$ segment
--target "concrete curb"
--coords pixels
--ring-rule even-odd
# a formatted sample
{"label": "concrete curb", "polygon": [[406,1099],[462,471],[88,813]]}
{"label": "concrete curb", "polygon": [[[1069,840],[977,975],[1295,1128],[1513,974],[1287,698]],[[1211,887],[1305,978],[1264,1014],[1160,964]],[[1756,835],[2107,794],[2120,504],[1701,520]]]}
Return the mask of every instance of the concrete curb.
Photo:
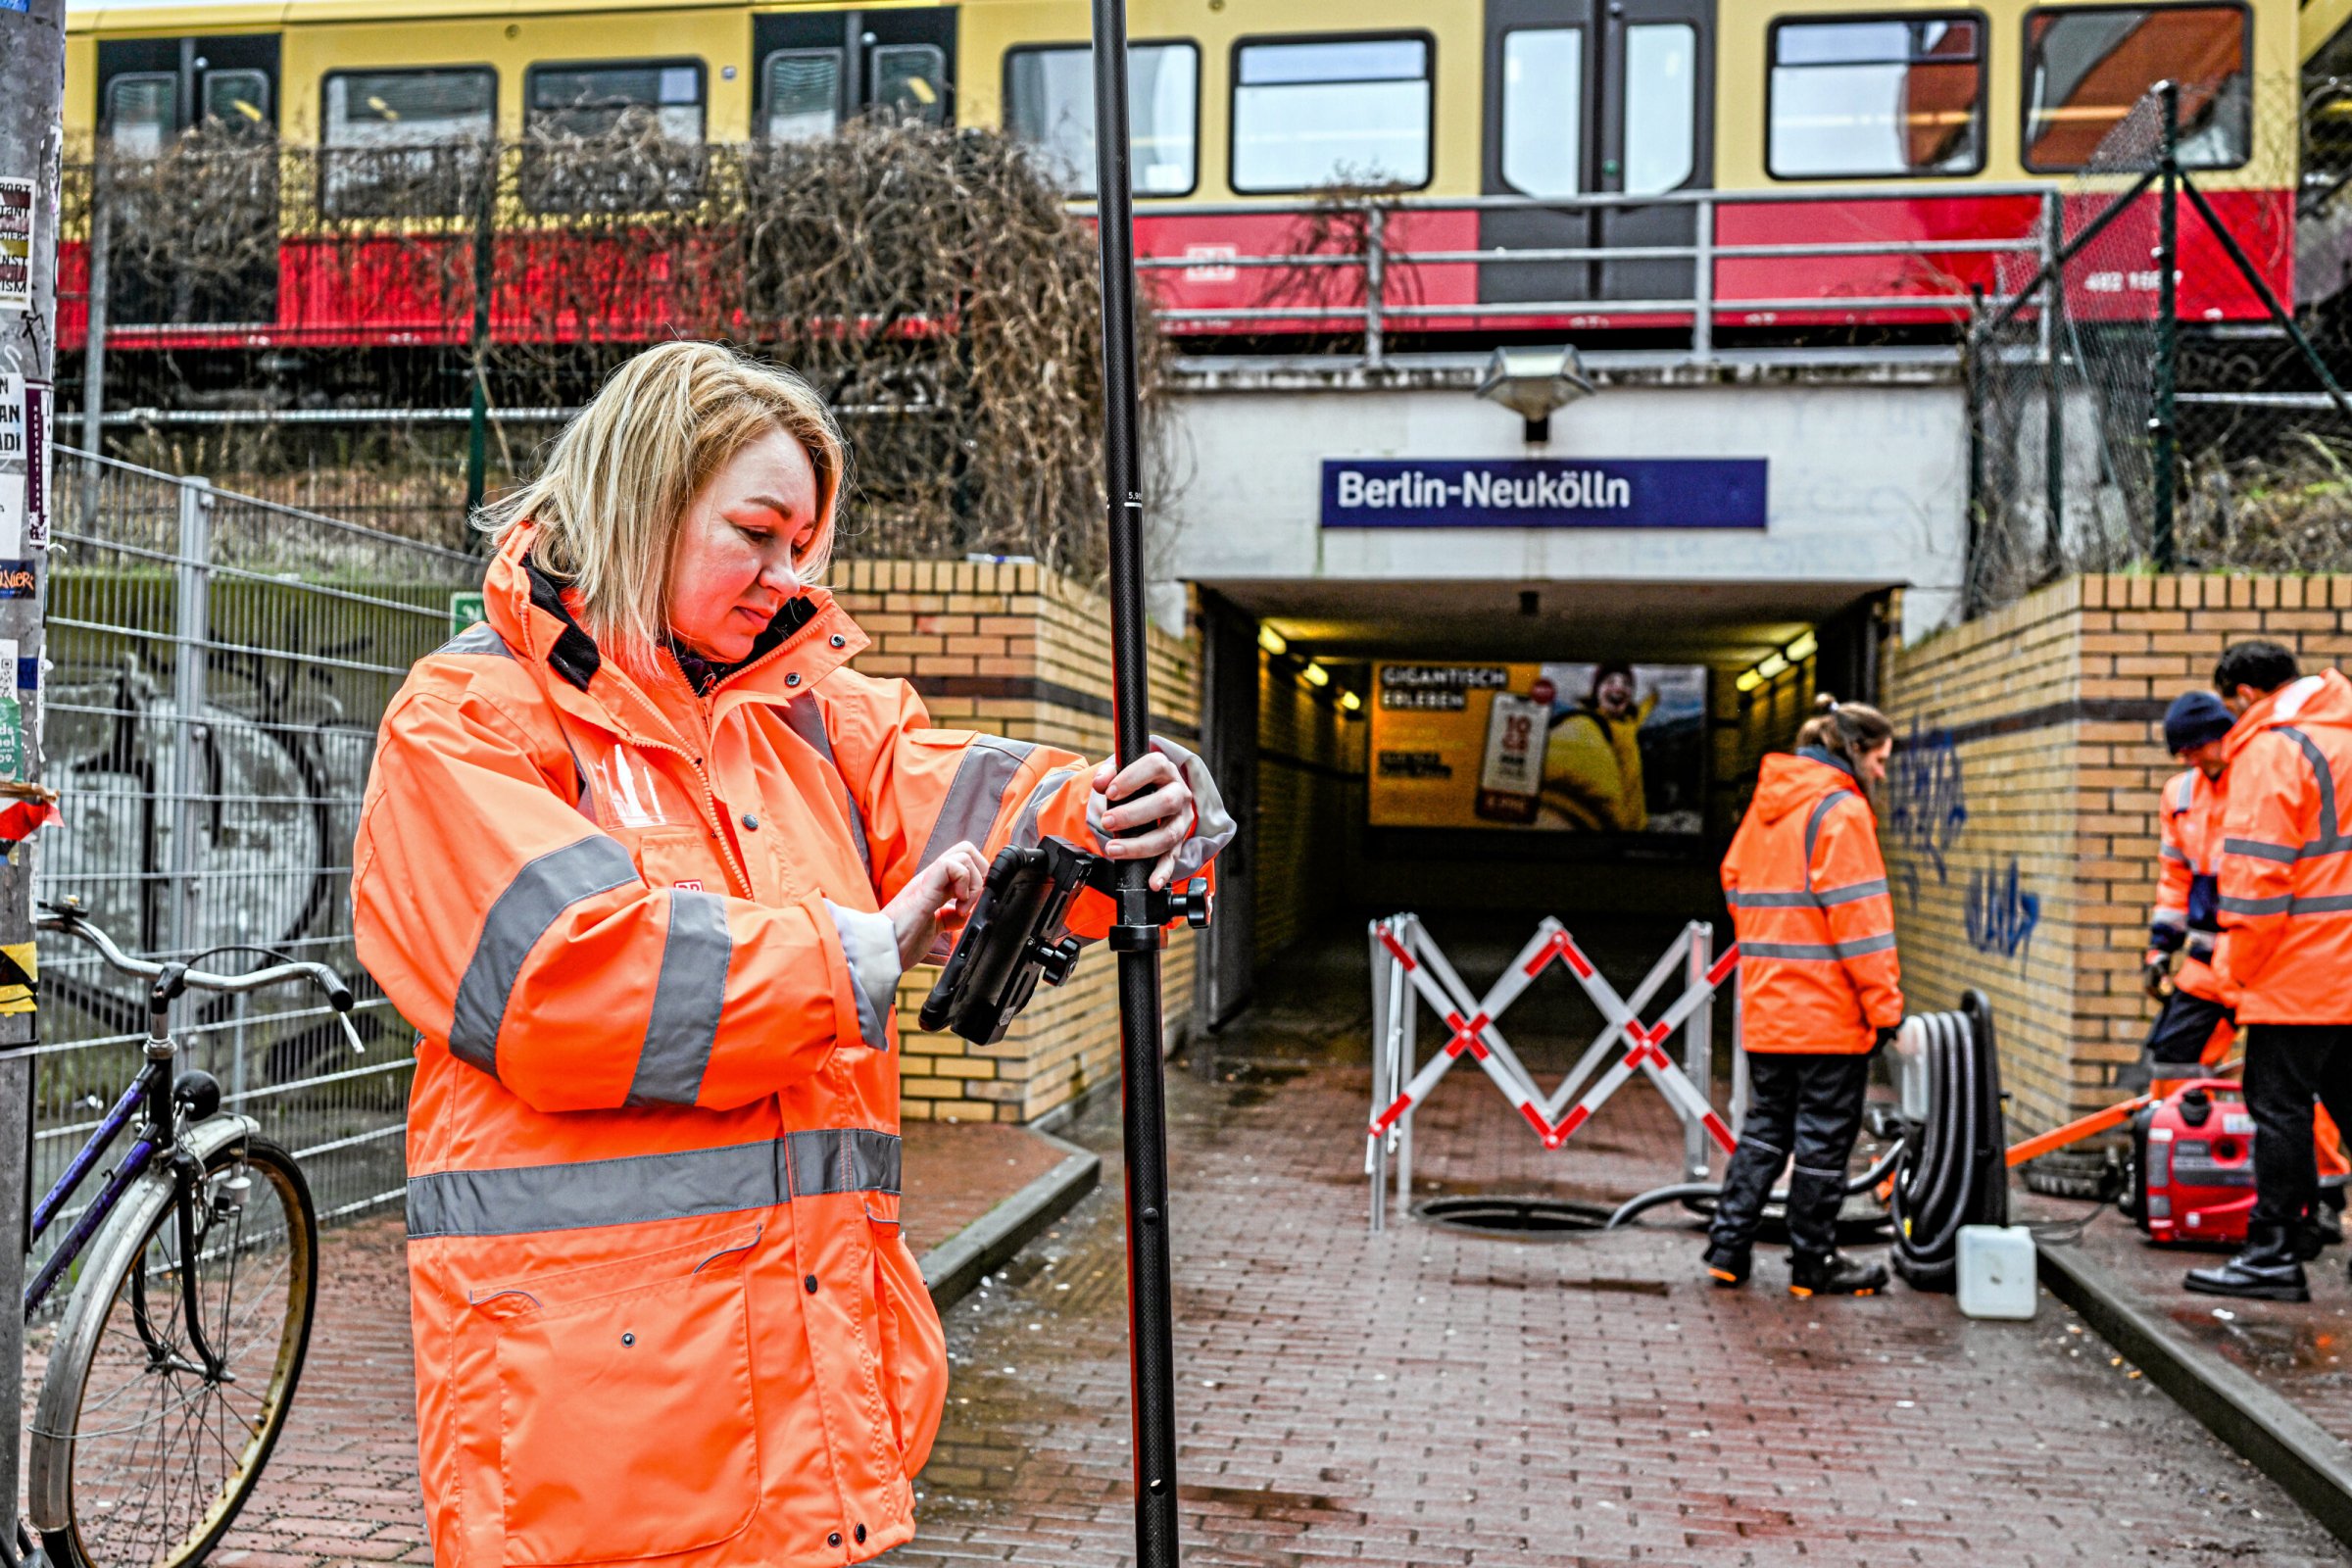
{"label": "concrete curb", "polygon": [[1007,1261],[1098,1186],[1102,1165],[1099,1155],[1051,1135],[1037,1134],[1064,1152],[1064,1159],[960,1231],[924,1252],[920,1260],[921,1273],[937,1307],[943,1311],[969,1293],[985,1275]]}
{"label": "concrete curb", "polygon": [[2338,1540],[2352,1546],[2352,1450],[2249,1374],[2189,1341],[2177,1328],[2133,1298],[2111,1274],[2068,1248],[2039,1248],[2039,1279],[2113,1347],[2217,1437],[2276,1482]]}

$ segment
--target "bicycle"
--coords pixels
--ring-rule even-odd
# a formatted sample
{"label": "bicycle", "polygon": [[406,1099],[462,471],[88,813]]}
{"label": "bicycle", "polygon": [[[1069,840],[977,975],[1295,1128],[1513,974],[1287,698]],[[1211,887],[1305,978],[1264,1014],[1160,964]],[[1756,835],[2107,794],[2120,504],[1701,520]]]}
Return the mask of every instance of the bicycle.
{"label": "bicycle", "polygon": [[224,1534],[251,1494],[281,1431],[305,1359],[315,1304],[318,1224],[307,1183],[295,1160],[250,1118],[221,1108],[221,1088],[209,1072],[178,1069],[169,1009],[188,989],[237,994],[305,978],[322,989],[356,1050],[365,1049],[351,1023],[352,990],[325,964],[283,959],[235,976],[129,957],[70,900],[41,905],[36,927],[87,942],[115,971],[149,979],[147,1061],[32,1213],[30,1237],[45,1234],[122,1131],[137,1119],[133,1142],[24,1292],[28,1320],[81,1259],[44,1372],[26,1453],[28,1515],[49,1561],[61,1568],[172,1568],[200,1562]]}

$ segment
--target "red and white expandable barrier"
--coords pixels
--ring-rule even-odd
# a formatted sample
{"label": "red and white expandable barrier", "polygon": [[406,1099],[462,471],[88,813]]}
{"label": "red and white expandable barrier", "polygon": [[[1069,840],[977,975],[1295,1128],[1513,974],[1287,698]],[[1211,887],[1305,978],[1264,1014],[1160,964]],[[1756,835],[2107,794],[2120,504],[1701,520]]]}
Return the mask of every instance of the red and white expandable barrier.
{"label": "red and white expandable barrier", "polygon": [[[1711,1146],[1730,1152],[1735,1135],[1699,1086],[1712,1078],[1712,995],[1738,972],[1738,948],[1713,957],[1711,926],[1692,921],[1629,997],[1621,997],[1557,919],[1546,917],[1483,998],[1475,998],[1415,915],[1403,912],[1371,925],[1374,1025],[1373,1115],[1367,1133],[1366,1172],[1372,1178],[1372,1229],[1384,1227],[1388,1165],[1395,1162],[1396,1201],[1409,1202],[1412,1113],[1458,1059],[1469,1054],[1549,1150],[1562,1147],[1636,1071],[1643,1072],[1675,1108],[1686,1129],[1686,1176],[1706,1179]],[[1495,1021],[1555,959],[1570,970],[1608,1022],[1557,1089],[1545,1097],[1508,1044]],[[1416,1063],[1419,1015],[1416,998],[1445,1022],[1446,1041],[1426,1062]],[[1649,1023],[1641,1016],[1680,967],[1684,990]],[[1679,1028],[1685,1035],[1684,1062],[1677,1065],[1664,1044]]]}

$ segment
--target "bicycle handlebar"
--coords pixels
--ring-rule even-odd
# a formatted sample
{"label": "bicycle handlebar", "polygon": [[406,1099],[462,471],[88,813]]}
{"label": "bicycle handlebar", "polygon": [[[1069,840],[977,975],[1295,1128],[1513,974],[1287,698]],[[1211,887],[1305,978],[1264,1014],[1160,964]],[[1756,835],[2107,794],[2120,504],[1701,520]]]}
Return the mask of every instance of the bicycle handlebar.
{"label": "bicycle handlebar", "polygon": [[159,1009],[187,987],[228,994],[243,994],[305,978],[322,989],[355,1052],[365,1054],[366,1047],[349,1017],[355,1004],[351,988],[335,970],[318,961],[289,960],[240,974],[225,975],[195,969],[179,962],[140,959],[127,955],[75,906],[43,902],[34,923],[36,929],[71,935],[93,947],[109,966],[122,973],[170,984],[158,986],[150,1004]]}

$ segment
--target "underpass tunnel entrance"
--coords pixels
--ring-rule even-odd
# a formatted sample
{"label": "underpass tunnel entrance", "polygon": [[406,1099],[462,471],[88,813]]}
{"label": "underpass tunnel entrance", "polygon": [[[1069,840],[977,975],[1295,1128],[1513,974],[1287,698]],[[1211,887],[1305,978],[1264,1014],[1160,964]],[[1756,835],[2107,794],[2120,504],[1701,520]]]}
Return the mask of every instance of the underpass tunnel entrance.
{"label": "underpass tunnel entrance", "polygon": [[1790,746],[1818,692],[1874,701],[1895,606],[1892,586],[1867,582],[1356,581],[1286,579],[1195,583],[1202,651],[1201,738],[1242,832],[1220,860],[1220,905],[1200,969],[1200,1016],[1215,1027],[1249,1004],[1263,974],[1305,939],[1373,914],[1405,909],[1525,924],[1548,912],[1566,921],[1671,929],[1691,918],[1724,919],[1716,870],[1766,752]]}

